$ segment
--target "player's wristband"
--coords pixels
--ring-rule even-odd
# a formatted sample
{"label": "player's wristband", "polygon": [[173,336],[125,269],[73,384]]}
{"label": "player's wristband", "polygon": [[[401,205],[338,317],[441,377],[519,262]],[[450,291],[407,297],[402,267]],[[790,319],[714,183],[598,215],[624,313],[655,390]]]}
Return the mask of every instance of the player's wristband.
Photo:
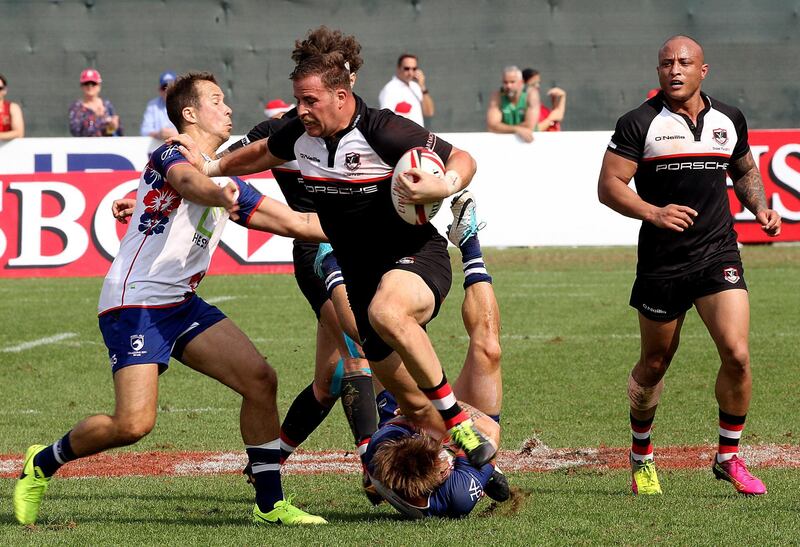
{"label": "player's wristband", "polygon": [[451,195],[457,191],[461,186],[461,177],[457,171],[453,170],[450,170],[446,172],[444,179],[448,182]]}
{"label": "player's wristband", "polygon": [[206,176],[210,177],[221,176],[220,163],[220,159],[206,161],[203,165],[203,171]]}

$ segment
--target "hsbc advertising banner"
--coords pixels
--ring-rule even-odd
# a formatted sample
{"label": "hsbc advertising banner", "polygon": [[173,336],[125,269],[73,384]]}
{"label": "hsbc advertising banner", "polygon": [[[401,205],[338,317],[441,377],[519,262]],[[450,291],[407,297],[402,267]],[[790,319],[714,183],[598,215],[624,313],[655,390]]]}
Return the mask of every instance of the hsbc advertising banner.
{"label": "hsbc advertising banner", "polygon": [[[63,276],[101,276],[106,273],[127,227],[116,222],[110,212],[113,199],[135,195],[139,174],[156,143],[149,138],[19,139],[0,145],[0,277]],[[477,196],[480,218],[488,223],[480,237],[484,246],[601,245],[634,245],[640,222],[620,216],[597,202],[596,185],[600,164],[611,132],[565,132],[537,134],[534,144],[523,143],[513,136],[482,133],[441,134],[443,138],[475,155],[479,168],[471,187]],[[783,231],[777,241],[800,241],[800,130],[750,131],[750,146],[761,171],[768,201],[784,218]],[[248,230],[229,221],[209,273],[274,273],[291,271],[291,240]],[[752,215],[741,207],[731,186],[728,192],[740,242],[751,243],[768,241]],[[279,189],[268,172],[245,178],[265,195],[282,200]],[[446,206],[432,222],[442,231],[451,220]],[[583,161],[575,161],[577,150]]]}

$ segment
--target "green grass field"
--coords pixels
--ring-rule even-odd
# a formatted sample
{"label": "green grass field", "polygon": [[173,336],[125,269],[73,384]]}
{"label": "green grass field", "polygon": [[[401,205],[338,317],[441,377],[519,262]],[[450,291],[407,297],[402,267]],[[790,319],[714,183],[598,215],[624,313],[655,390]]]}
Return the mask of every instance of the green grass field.
{"label": "green grass field", "polygon": [[[304,507],[332,521],[325,529],[255,528],[247,518],[252,503],[249,488],[237,475],[54,480],[47,495],[38,527],[25,529],[16,525],[11,508],[12,479],[0,479],[0,545],[39,544],[333,544],[380,545],[640,543],[800,543],[800,469],[755,469],[767,484],[770,494],[756,500],[739,497],[705,470],[661,472],[665,495],[656,499],[634,499],[628,492],[628,472],[582,469],[511,475],[511,482],[521,490],[518,502],[493,508],[484,500],[467,521],[404,522],[387,507],[371,509],[361,494],[357,475],[286,476],[285,487]],[[505,450],[519,450],[524,440],[534,435],[550,447],[626,446],[629,442],[625,381],[639,350],[636,314],[627,304],[635,263],[633,248],[487,250],[486,255],[502,311],[505,397],[503,416]],[[29,443],[51,443],[86,414],[110,411],[113,403],[112,381],[95,314],[101,279],[0,279],[0,379],[4,403],[0,409],[0,454],[21,454]],[[799,444],[800,380],[797,371],[800,295],[798,280],[799,246],[758,246],[742,249],[751,297],[751,350],[754,374],[754,396],[742,444]],[[231,297],[217,304],[253,339],[279,373],[279,406],[284,412],[294,395],[311,380],[314,345],[314,317],[290,276],[218,276],[205,279],[199,293],[206,299]],[[221,386],[175,362],[162,378],[157,429],[129,451],[178,450],[241,451],[238,429],[238,397]],[[671,367],[653,435],[657,457],[659,445],[711,445],[716,442],[716,403],[712,392],[718,361],[714,346],[694,310],[685,322],[681,347]],[[468,344],[460,319],[461,277],[456,268],[452,293],[429,332],[451,379],[456,375]],[[337,409],[302,448],[314,450],[349,448],[351,440],[341,413]],[[8,348],[61,333],[71,334],[58,342],[12,352]]]}

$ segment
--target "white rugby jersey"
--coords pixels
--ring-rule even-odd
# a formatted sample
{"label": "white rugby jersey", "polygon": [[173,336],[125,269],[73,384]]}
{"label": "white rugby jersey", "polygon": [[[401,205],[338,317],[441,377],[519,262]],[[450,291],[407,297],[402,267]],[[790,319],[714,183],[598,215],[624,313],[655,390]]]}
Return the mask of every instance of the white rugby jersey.
{"label": "white rugby jersey", "polygon": [[[129,227],[121,243],[119,252],[105,278],[98,306],[99,315],[114,309],[133,307],[165,307],[180,303],[193,293],[205,274],[229,215],[223,208],[198,205],[182,198],[166,181],[168,170],[175,165],[188,162],[175,146],[164,144],[154,151],[140,178],[134,213],[129,220]],[[238,202],[240,207],[238,224],[246,225],[264,197],[248,184],[237,178],[218,177],[213,179],[216,184],[222,187],[232,180],[239,186]]]}

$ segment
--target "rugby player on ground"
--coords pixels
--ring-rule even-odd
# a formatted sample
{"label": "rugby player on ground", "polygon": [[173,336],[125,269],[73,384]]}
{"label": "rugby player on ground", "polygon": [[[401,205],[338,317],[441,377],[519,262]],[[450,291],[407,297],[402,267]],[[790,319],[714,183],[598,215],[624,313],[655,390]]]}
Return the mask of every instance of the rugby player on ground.
{"label": "rugby player on ground", "polygon": [[[116,403],[114,414],[89,416],[51,446],[34,445],[27,449],[23,470],[14,492],[15,517],[23,525],[36,522],[41,502],[53,474],[66,462],[137,442],[153,429],[157,412],[158,375],[168,367],[170,356],[239,392],[243,398],[240,416],[241,433],[255,478],[256,500],[251,516],[256,523],[323,524],[327,521],[296,508],[282,493],[280,470],[279,427],[276,399],[277,375],[245,335],[215,307],[204,302],[194,291],[204,276],[228,216],[247,227],[314,241],[326,240],[315,214],[295,212],[285,205],[262,195],[239,179],[210,179],[193,168],[175,146],[165,144],[154,151],[141,177],[132,221],[103,285],[99,306],[99,325],[108,350],[114,380]],[[167,111],[173,124],[194,139],[203,154],[211,154],[230,137],[232,113],[211,73],[193,73],[179,77],[167,93]]]}
{"label": "rugby player on ground", "polygon": [[[753,495],[766,493],[763,482],[751,475],[737,451],[751,397],[752,382],[748,342],[749,326],[749,300],[727,196],[726,174],[730,174],[737,197],[769,236],[778,236],[781,225],[780,215],[768,207],[760,174],[750,151],[746,122],[740,110],[713,99],[700,90],[708,70],[702,47],[691,37],[679,35],[670,38],[659,48],[657,69],[661,92],[619,120],[604,157],[598,185],[599,200],[621,214],[643,220],[639,236],[637,275],[629,303],[638,310],[642,352],[628,379],[632,441],[630,456],[633,494],[660,494],[662,490],[655,470],[650,432],[664,383],[663,378],[677,348],[686,312],[694,305],[716,345],[721,361],[714,389],[719,408],[719,447],[711,468],[715,477],[732,483],[738,493]],[[637,192],[628,186],[635,176]]]}
{"label": "rugby player on ground", "polygon": [[[447,166],[444,180],[416,169],[409,171],[403,182],[404,197],[413,204],[439,201],[464,189],[475,172],[475,162],[469,154],[453,147],[414,123],[392,113],[368,108],[352,91],[349,61],[357,41],[321,26],[297,44],[292,56],[297,65],[291,76],[300,116],[264,142],[258,142],[217,160],[204,162],[195,154],[181,147],[204,172],[212,175],[256,173],[296,159],[342,269],[365,355],[382,384],[397,395],[402,410],[412,421],[449,434],[455,444],[463,448],[472,464],[480,467],[490,460],[497,449],[491,440],[483,436],[457,402],[423,326],[435,317],[452,281],[445,239],[429,224],[414,226],[403,222],[393,210],[389,194],[393,168],[403,153],[416,146],[426,146],[437,152]],[[414,381],[398,373],[405,364]],[[176,140],[191,148],[191,140],[180,135]]]}

